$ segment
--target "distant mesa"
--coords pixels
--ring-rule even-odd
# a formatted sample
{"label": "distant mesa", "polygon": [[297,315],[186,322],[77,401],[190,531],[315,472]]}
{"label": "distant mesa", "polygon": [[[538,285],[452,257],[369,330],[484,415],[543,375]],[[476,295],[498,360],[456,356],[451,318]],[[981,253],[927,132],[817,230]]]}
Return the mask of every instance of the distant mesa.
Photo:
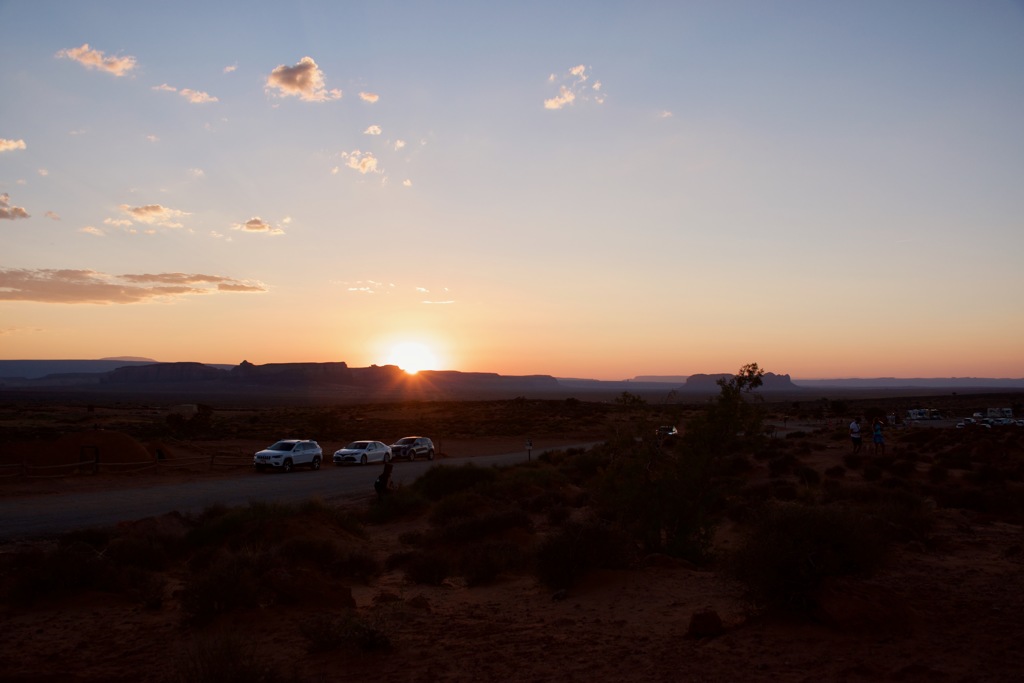
{"label": "distant mesa", "polygon": [[105,361],[111,361],[156,363],[159,362],[153,359],[144,357],[124,356],[120,356],[116,357],[106,357],[98,360]]}
{"label": "distant mesa", "polygon": [[[683,388],[685,390],[713,391],[717,389],[719,381],[731,379],[735,375],[727,374],[698,374],[689,376]],[[775,391],[799,391],[800,387],[794,384],[788,374],[779,375],[771,372],[767,372],[763,375],[760,390],[768,392]]]}

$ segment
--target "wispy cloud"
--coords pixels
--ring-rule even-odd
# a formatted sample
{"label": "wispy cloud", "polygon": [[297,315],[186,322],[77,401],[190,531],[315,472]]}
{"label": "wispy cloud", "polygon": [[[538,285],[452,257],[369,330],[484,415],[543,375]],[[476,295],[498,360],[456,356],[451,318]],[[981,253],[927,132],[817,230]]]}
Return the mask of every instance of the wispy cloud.
{"label": "wispy cloud", "polygon": [[562,77],[552,74],[547,78],[550,84],[558,86],[558,92],[554,97],[544,100],[544,109],[558,110],[578,102],[594,102],[598,104],[604,104],[605,96],[602,91],[602,83],[598,81],[592,81],[586,66],[581,64],[571,68]]}
{"label": "wispy cloud", "polygon": [[379,99],[379,95],[374,93],[364,92],[360,92],[359,95],[360,99],[368,103],[376,103]]}
{"label": "wispy cloud", "polygon": [[99,237],[106,237],[105,233],[100,229],[93,226],[86,226],[79,229],[79,232]]}
{"label": "wispy cloud", "polygon": [[307,56],[301,59],[299,63],[294,66],[281,65],[275,68],[267,78],[265,86],[267,90],[276,90],[280,97],[296,96],[305,101],[314,102],[321,102],[340,99],[343,92],[339,89],[326,90],[324,75],[314,60]]}
{"label": "wispy cloud", "polygon": [[220,292],[265,292],[267,287],[258,281],[249,282],[221,276],[198,274],[174,273],[113,275],[90,270],[24,269],[0,269],[0,300],[74,304],[124,304],[173,299],[188,295],[205,294]]}
{"label": "wispy cloud", "polygon": [[59,214],[53,211],[45,211],[44,216],[52,220],[57,221],[61,221]]}
{"label": "wispy cloud", "polygon": [[30,217],[28,213],[24,208],[11,205],[9,194],[3,192],[0,196],[0,220],[9,220],[26,219]]}
{"label": "wispy cloud", "polygon": [[378,125],[372,125],[362,132],[367,135],[372,135],[377,136],[381,135],[382,131],[381,127]]}
{"label": "wispy cloud", "polygon": [[223,67],[223,72],[224,74],[228,74],[233,72],[237,70],[237,64],[233,65],[231,65]]}
{"label": "wispy cloud", "polygon": [[17,150],[22,150],[26,149],[26,143],[21,139],[13,140],[15,139],[10,139],[0,138],[0,153]]}
{"label": "wispy cloud", "polygon": [[162,91],[173,92],[178,94],[186,99],[191,103],[196,104],[202,104],[220,101],[217,97],[209,95],[208,93],[187,88],[178,89],[165,83],[159,86],[154,86],[153,89]]}
{"label": "wispy cloud", "polygon": [[259,217],[251,217],[248,221],[241,223],[233,224],[231,229],[245,232],[254,233],[262,233],[272,235],[279,235],[284,234],[284,230],[268,223]]}
{"label": "wispy cloud", "polygon": [[173,220],[181,217],[191,215],[190,213],[156,204],[133,207],[127,204],[121,204],[119,209],[131,217],[133,221],[146,224],[175,228],[182,227],[182,224]]}
{"label": "wispy cloud", "polygon": [[133,70],[137,64],[134,56],[106,56],[102,51],[91,49],[86,43],[79,47],[60,50],[56,55],[59,58],[66,58],[71,59],[90,69],[97,69],[111,73],[118,77],[123,76]]}

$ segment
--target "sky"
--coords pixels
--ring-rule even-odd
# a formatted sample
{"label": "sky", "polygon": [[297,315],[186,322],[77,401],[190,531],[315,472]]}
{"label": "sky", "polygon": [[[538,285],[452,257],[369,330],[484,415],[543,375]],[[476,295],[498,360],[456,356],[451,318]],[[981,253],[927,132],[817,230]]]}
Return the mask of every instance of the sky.
{"label": "sky", "polygon": [[191,2],[0,0],[0,359],[83,359],[128,356],[212,363],[324,362],[605,379],[736,371],[747,362],[793,378],[896,377],[1024,377],[1024,2],[1017,0],[602,2]]}

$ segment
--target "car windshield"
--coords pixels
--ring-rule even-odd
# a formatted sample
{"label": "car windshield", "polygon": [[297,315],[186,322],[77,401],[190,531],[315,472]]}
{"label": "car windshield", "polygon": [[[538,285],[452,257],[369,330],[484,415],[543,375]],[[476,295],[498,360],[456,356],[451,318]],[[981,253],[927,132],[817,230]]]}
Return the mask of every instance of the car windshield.
{"label": "car windshield", "polygon": [[370,442],[360,441],[356,441],[358,442],[353,442],[347,445],[345,449],[352,450],[365,450],[368,446]]}
{"label": "car windshield", "polygon": [[406,445],[413,444],[416,440],[415,438],[407,437],[400,439],[397,443],[397,445]]}
{"label": "car windshield", "polygon": [[296,442],[280,441],[270,447],[268,450],[277,451],[292,451],[296,445]]}

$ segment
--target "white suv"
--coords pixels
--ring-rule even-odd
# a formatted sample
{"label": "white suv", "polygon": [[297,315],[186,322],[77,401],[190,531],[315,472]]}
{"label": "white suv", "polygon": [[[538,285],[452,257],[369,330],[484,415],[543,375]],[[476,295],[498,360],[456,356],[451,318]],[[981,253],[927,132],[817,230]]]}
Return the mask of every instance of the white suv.
{"label": "white suv", "polygon": [[315,440],[280,440],[266,449],[260,451],[255,454],[253,464],[256,471],[263,471],[267,469],[273,469],[287,473],[297,466],[307,466],[314,470],[320,469],[322,458],[322,449]]}

